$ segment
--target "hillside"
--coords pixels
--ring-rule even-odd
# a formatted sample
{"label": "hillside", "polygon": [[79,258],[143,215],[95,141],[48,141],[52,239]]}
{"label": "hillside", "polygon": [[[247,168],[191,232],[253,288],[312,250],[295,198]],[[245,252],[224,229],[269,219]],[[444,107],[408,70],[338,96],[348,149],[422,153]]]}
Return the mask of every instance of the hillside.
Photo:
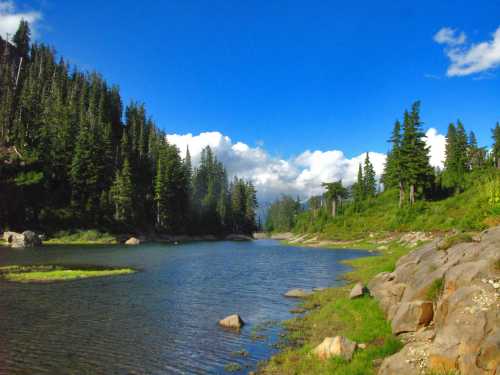
{"label": "hillside", "polygon": [[412,207],[398,208],[398,191],[393,189],[385,192],[365,202],[363,209],[357,212],[347,205],[344,213],[334,218],[323,210],[316,213],[312,211],[307,211],[300,214],[293,230],[295,234],[308,234],[304,239],[311,238],[331,240],[342,240],[365,239],[369,233],[377,237],[383,237],[393,232],[423,231],[430,232],[444,232],[453,230],[462,231],[476,231],[500,224],[500,171],[491,170],[475,174],[469,187],[464,192],[441,200],[427,201],[419,201]]}

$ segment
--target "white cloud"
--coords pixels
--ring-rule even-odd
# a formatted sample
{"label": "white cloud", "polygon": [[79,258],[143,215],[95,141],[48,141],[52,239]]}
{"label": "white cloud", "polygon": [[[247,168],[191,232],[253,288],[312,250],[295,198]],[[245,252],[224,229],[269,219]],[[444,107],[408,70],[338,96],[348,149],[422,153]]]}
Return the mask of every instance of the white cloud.
{"label": "white cloud", "polygon": [[455,45],[460,45],[466,43],[466,35],[464,32],[458,33],[457,30],[448,27],[444,27],[437,32],[434,36],[434,40],[440,44]]}
{"label": "white cloud", "polygon": [[42,16],[40,12],[32,11],[23,12],[21,11],[17,11],[14,2],[9,0],[5,1],[0,0],[0,37],[6,38],[8,34],[11,38],[17,30],[20,22],[23,19],[29,22],[33,35],[35,35],[35,27],[37,22],[41,20]]}
{"label": "white cloud", "polygon": [[430,164],[434,167],[438,168],[443,169],[444,165],[446,144],[446,138],[443,134],[438,134],[437,130],[431,127],[426,133],[424,139],[426,143],[430,148],[429,152],[430,158]]}
{"label": "white cloud", "polygon": [[[226,167],[230,176],[236,175],[252,180],[257,187],[259,200],[266,203],[284,193],[305,198],[322,193],[321,183],[342,179],[347,186],[356,181],[359,164],[364,162],[366,153],[350,158],[341,151],[337,150],[315,151],[307,150],[296,156],[286,160],[270,154],[260,146],[252,147],[242,142],[234,143],[229,137],[215,131],[201,133],[197,135],[189,134],[181,135],[175,134],[167,135],[168,141],[180,148],[183,158],[188,145],[194,166],[198,163],[202,149],[209,145]],[[425,138],[430,148],[432,166],[442,167],[444,156],[445,137],[437,133],[436,129],[429,129]],[[381,153],[370,152],[370,158],[378,178],[382,174],[386,155]]]}
{"label": "white cloud", "polygon": [[464,76],[487,71],[500,65],[500,26],[492,36],[492,40],[464,47],[466,37],[463,32],[457,35],[457,31],[449,28],[443,28],[434,36],[434,40],[439,43],[446,45],[445,52],[450,60],[450,65],[447,70],[447,76]]}

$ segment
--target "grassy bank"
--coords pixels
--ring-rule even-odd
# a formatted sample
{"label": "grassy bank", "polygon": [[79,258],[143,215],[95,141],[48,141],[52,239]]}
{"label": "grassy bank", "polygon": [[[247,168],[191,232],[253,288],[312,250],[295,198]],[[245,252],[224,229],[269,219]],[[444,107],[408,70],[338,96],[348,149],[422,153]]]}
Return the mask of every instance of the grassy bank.
{"label": "grassy bank", "polygon": [[114,276],[130,274],[136,272],[132,269],[128,268],[114,269],[96,269],[86,268],[76,269],[59,266],[44,265],[40,266],[19,266],[14,266],[0,267],[0,278],[11,282],[28,283],[43,283],[67,281],[89,278],[109,276]]}
{"label": "grassy bank", "polygon": [[308,233],[316,235],[319,239],[342,240],[367,239],[367,232],[382,236],[394,232],[421,231],[448,231],[452,230],[467,231],[476,231],[500,224],[500,172],[495,171],[488,174],[479,175],[465,192],[448,198],[436,201],[418,201],[414,207],[407,207],[402,209],[398,208],[398,191],[390,190],[382,193],[376,197],[364,202],[360,210],[356,211],[354,206],[347,204],[338,217],[332,218],[327,211],[321,210],[315,213],[307,211],[299,215],[294,229],[294,233]]}
{"label": "grassy bank", "polygon": [[[361,375],[376,374],[377,360],[395,353],[402,347],[402,343],[391,333],[390,323],[385,320],[383,313],[374,299],[368,296],[352,300],[348,299],[348,295],[353,284],[349,283],[345,287],[331,288],[315,293],[301,305],[309,312],[304,316],[295,318],[285,322],[287,349],[275,356],[258,371],[262,374],[282,375],[291,374],[338,374]],[[363,257],[344,262],[354,267],[352,271],[344,276],[353,283],[359,281],[366,283],[374,276],[381,272],[394,270],[397,259],[410,251],[409,247],[394,241],[386,245],[387,249],[380,252],[378,256]],[[323,361],[318,359],[312,352],[315,346],[319,345],[325,337],[343,335],[354,341],[367,344],[366,349],[357,351],[350,362],[335,358]]]}
{"label": "grassy bank", "polygon": [[46,244],[55,245],[84,245],[107,244],[117,244],[118,242],[115,236],[109,233],[104,232],[100,232],[96,230],[81,230],[72,232],[68,231],[61,231],[56,233],[49,239],[43,242]]}

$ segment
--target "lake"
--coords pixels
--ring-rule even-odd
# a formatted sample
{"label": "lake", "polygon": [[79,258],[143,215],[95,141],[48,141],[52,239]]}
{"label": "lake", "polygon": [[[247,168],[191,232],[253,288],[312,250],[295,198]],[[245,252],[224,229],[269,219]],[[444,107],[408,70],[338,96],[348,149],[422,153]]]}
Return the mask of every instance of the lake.
{"label": "lake", "polygon": [[[310,249],[286,246],[270,239],[250,242],[207,242],[176,245],[146,244],[135,247],[116,246],[52,247],[20,250],[0,248],[0,265],[23,264],[95,265],[119,267],[124,266],[140,269],[139,273],[115,277],[90,279],[50,284],[20,284],[0,282],[0,374],[227,374],[223,368],[230,363],[239,363],[243,369],[237,373],[245,374],[276,351],[273,347],[278,338],[279,328],[273,322],[289,319],[293,315],[288,311],[299,302],[282,297],[283,293],[292,288],[312,288],[338,285],[341,274],[349,270],[340,260],[358,257],[366,253],[353,250],[338,250]],[[221,329],[217,324],[218,320],[234,313],[240,314],[246,324],[239,333]],[[241,350],[248,352],[248,356],[234,355]],[[268,326],[268,330],[256,331],[261,326]]]}

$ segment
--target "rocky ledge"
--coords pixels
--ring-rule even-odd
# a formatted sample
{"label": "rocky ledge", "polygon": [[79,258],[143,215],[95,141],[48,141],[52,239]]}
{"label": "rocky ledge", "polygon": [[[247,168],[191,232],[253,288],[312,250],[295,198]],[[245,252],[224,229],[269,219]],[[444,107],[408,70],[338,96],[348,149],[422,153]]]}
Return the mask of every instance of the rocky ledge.
{"label": "rocky ledge", "polygon": [[401,351],[385,359],[379,370],[379,375],[399,374],[412,375],[432,373],[456,373],[472,375],[500,375],[500,226],[482,233],[474,242],[458,244],[442,251],[438,239],[399,259],[394,272],[378,274],[368,286],[372,295],[379,300],[381,307],[391,322],[393,332],[401,337],[405,345]]}

